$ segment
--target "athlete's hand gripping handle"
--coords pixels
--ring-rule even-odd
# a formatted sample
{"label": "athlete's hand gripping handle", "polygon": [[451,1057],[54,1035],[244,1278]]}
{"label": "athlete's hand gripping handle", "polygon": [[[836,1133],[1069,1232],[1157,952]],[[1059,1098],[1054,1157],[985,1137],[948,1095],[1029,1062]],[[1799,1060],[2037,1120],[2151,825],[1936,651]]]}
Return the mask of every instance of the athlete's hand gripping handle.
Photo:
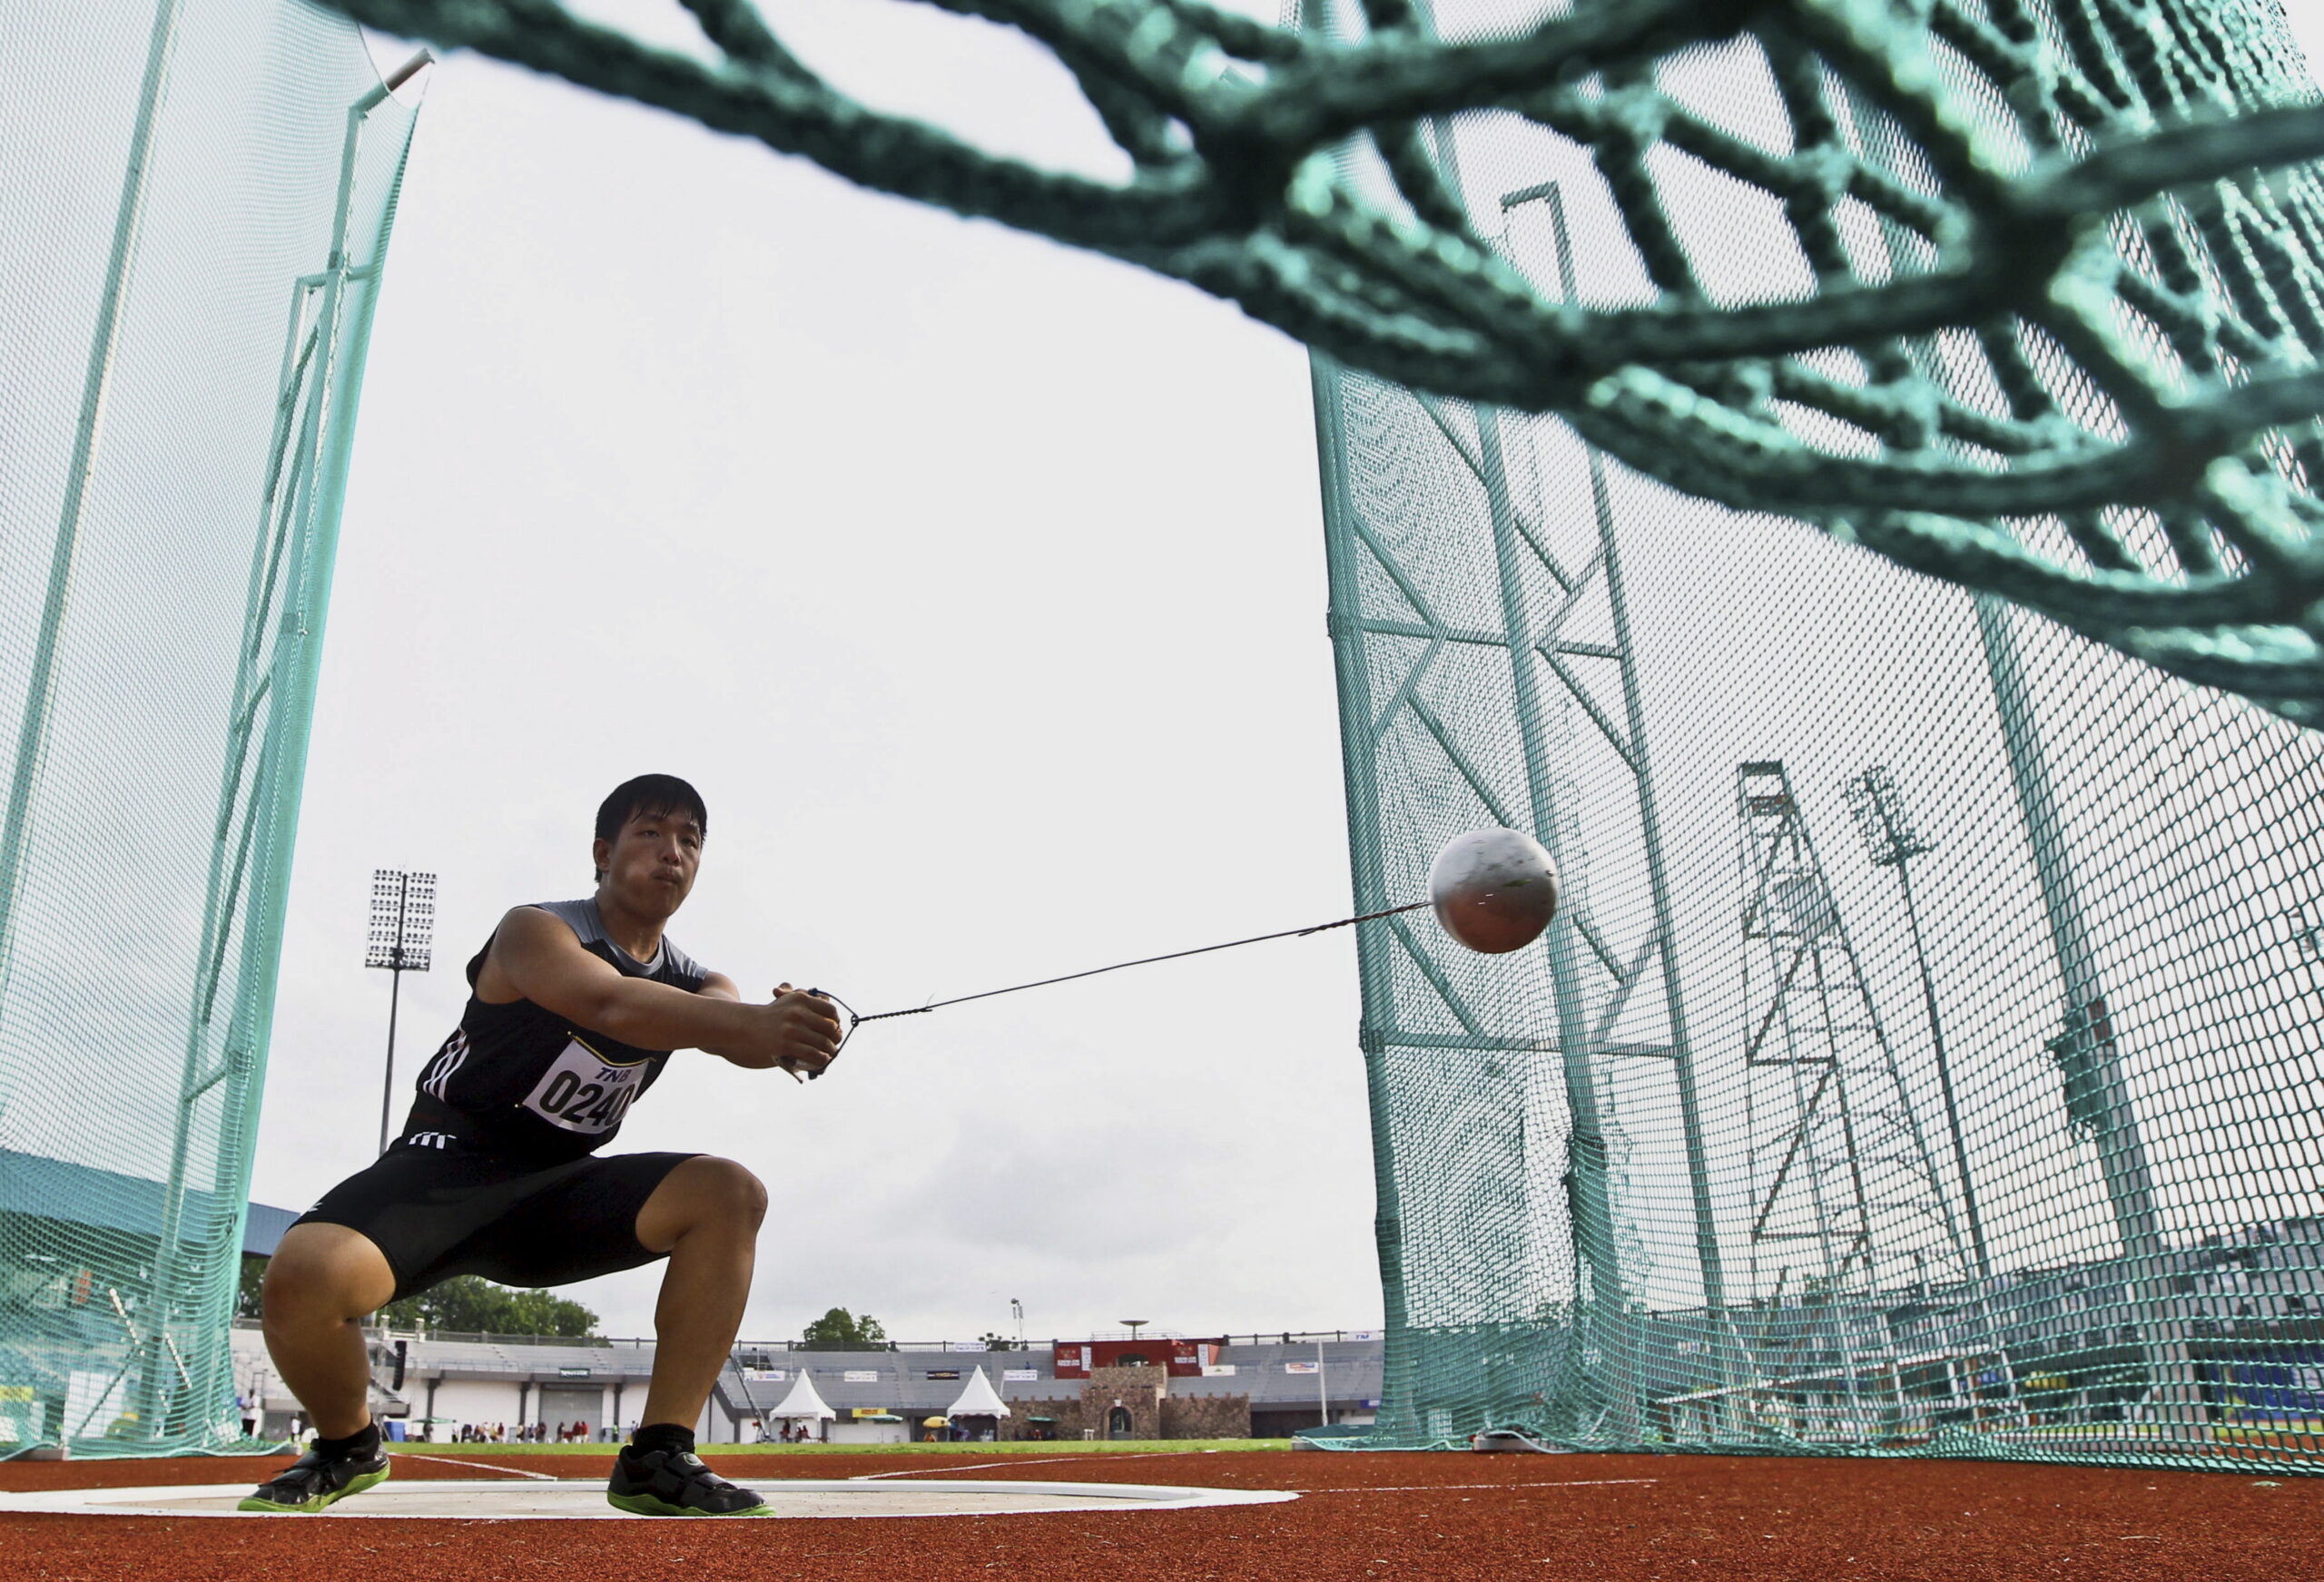
{"label": "athlete's hand gripping handle", "polygon": [[799,991],[787,982],[778,986],[770,1008],[777,1021],[778,1053],[775,1064],[798,1080],[817,1078],[833,1059],[845,1037],[837,1009],[831,998],[816,989]]}

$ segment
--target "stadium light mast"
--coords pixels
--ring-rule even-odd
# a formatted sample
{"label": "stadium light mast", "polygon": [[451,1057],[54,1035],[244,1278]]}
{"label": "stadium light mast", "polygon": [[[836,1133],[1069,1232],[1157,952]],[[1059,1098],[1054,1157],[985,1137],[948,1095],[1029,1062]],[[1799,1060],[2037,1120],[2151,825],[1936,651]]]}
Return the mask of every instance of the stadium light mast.
{"label": "stadium light mast", "polygon": [[1991,1265],[1943,1032],[1939,1004],[1909,876],[1909,860],[1934,850],[1910,821],[1893,775],[1886,766],[1874,765],[1846,783],[1846,804],[1872,863],[1896,870],[1924,994],[1934,1058],[1963,1197],[1965,1221],[1979,1279],[1990,1278]]}
{"label": "stadium light mast", "polygon": [[388,869],[374,870],[365,968],[389,970],[391,974],[391,990],[379,1151],[383,1155],[387,1148],[394,1091],[394,1057],[400,977],[404,971],[427,972],[430,968],[436,875],[432,873]]}

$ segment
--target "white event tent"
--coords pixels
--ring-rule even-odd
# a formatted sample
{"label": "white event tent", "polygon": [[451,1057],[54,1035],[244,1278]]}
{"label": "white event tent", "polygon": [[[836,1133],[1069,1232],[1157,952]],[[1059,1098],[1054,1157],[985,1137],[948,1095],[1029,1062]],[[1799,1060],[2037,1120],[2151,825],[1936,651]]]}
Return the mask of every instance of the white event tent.
{"label": "white event tent", "polygon": [[780,1404],[768,1416],[779,1420],[812,1419],[828,1420],[836,1418],[836,1413],[826,1405],[813,1387],[806,1371],[803,1369],[798,1371],[796,1381]]}
{"label": "white event tent", "polygon": [[1011,1411],[993,1388],[980,1365],[949,1410],[948,1416],[956,1420],[964,1417],[988,1417],[998,1419],[1009,1417]]}

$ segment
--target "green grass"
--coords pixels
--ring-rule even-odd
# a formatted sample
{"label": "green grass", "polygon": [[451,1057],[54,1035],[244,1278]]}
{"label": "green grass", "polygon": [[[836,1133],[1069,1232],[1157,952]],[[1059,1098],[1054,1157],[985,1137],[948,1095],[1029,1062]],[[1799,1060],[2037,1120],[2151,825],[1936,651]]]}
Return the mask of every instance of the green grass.
{"label": "green grass", "polygon": [[[701,1451],[721,1455],[950,1454],[981,1457],[1072,1453],[1116,1454],[1131,1453],[1240,1452],[1291,1449],[1290,1439],[1197,1440],[1024,1441],[879,1444],[702,1444]],[[611,1455],[618,1447],[608,1444],[457,1444],[390,1441],[386,1447],[390,1452],[455,1457],[480,1455]]]}

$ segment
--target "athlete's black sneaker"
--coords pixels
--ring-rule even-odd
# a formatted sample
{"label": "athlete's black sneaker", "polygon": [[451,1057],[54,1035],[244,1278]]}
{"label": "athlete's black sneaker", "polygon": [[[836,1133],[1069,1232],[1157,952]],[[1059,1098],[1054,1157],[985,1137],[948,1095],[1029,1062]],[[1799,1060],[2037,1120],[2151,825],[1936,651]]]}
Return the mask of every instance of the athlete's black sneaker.
{"label": "athlete's black sneaker", "polygon": [[755,1517],[773,1514],[758,1493],[720,1477],[691,1451],[672,1449],[638,1450],[627,1446],[616,1455],[607,1490],[608,1504],[635,1515],[675,1517]]}
{"label": "athlete's black sneaker", "polygon": [[293,1464],[239,1503],[237,1509],[249,1512],[319,1513],[343,1498],[367,1490],[386,1480],[390,1471],[385,1449],[376,1447],[367,1454],[334,1458],[311,1448]]}

